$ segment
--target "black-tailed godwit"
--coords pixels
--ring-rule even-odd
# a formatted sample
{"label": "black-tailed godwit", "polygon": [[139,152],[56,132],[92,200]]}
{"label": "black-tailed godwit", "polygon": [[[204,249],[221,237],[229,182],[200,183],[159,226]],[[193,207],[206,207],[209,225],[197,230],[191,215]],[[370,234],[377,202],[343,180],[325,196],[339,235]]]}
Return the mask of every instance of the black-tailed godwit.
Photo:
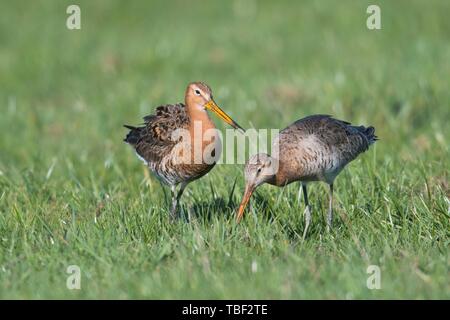
{"label": "black-tailed godwit", "polygon": [[[188,85],[185,94],[185,104],[164,105],[156,108],[156,114],[144,117],[144,125],[137,127],[125,125],[130,130],[124,141],[132,146],[140,159],[144,161],[152,172],[164,183],[171,187],[172,200],[171,215],[175,218],[179,200],[187,184],[203,176],[213,168],[221,150],[221,144],[220,137],[214,133],[215,126],[205,110],[211,110],[227,123],[237,129],[243,130],[239,125],[217,106],[213,99],[210,87],[203,82],[193,82]],[[205,138],[205,133],[211,129],[213,133]],[[211,161],[206,160],[204,153],[207,153]],[[177,185],[181,186],[177,192]]]}
{"label": "black-tailed godwit", "polygon": [[282,130],[272,143],[272,149],[277,153],[271,156],[263,153],[252,156],[246,163],[244,171],[246,184],[243,198],[237,213],[237,223],[241,220],[247,204],[252,194],[259,185],[266,183],[281,187],[296,181],[301,181],[305,204],[305,225],[303,238],[306,234],[311,220],[311,211],[308,200],[307,189],[307,183],[313,181],[325,181],[329,186],[329,205],[327,217],[327,229],[331,228],[332,218],[333,196],[333,184],[335,179],[344,167],[377,140],[374,127],[354,126],[347,122],[335,119],[327,115],[312,115],[299,120]]}

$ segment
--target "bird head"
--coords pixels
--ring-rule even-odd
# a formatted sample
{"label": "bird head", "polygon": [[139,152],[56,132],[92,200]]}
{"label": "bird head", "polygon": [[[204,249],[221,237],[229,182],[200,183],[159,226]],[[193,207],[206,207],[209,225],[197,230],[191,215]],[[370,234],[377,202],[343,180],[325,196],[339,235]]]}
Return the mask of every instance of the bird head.
{"label": "bird head", "polygon": [[186,103],[193,106],[199,110],[210,110],[216,114],[224,121],[230,125],[234,128],[245,132],[245,130],[238,124],[217,105],[214,100],[212,95],[212,91],[208,85],[202,82],[193,82],[188,85],[185,96]]}
{"label": "bird head", "polygon": [[248,203],[251,196],[258,186],[264,183],[271,182],[275,179],[276,172],[275,168],[277,167],[276,160],[269,155],[264,153],[260,153],[253,156],[246,162],[244,170],[245,185],[245,189],[243,198],[240,204],[237,214],[236,221],[239,222],[242,218],[245,209]]}

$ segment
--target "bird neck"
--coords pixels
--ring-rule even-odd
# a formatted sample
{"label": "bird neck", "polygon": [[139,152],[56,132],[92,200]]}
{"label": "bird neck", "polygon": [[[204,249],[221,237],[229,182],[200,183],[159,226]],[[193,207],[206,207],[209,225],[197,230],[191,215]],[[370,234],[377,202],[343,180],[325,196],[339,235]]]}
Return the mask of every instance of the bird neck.
{"label": "bird neck", "polygon": [[275,186],[284,186],[288,184],[293,181],[290,181],[289,176],[286,170],[286,167],[281,159],[277,158],[274,158],[272,155],[273,162],[277,163],[278,167],[277,169],[276,167],[275,174],[266,182],[268,183]]}
{"label": "bird neck", "polygon": [[204,134],[206,130],[216,127],[210,118],[207,112],[204,108],[196,106],[197,105],[188,104],[186,105],[187,109],[187,113],[190,119],[190,128],[192,132],[195,128],[197,131],[199,127],[200,128],[202,129],[202,133]]}
{"label": "bird neck", "polygon": [[[191,159],[196,163],[201,163],[205,162],[204,153],[206,150],[210,150],[209,154],[213,155],[213,157],[220,155],[221,145],[220,137],[219,137],[214,124],[205,109],[194,106],[187,105],[187,113],[190,119],[189,124],[189,131],[191,139]],[[211,130],[215,130],[212,133]]]}

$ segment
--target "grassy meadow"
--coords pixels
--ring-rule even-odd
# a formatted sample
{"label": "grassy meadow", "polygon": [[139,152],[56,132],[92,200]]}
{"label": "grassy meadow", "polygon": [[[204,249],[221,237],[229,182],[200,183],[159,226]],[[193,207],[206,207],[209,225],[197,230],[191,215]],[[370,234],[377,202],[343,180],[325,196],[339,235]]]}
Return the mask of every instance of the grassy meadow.
{"label": "grassy meadow", "polygon": [[[376,1],[381,8],[382,30],[368,30],[366,7],[375,1],[141,1],[112,1],[0,0],[0,298],[21,299],[130,299],[321,299],[450,298],[450,188],[449,184],[450,96],[450,3],[446,1]],[[380,141],[348,166],[335,182],[335,217],[333,231],[326,233],[327,187],[320,183],[308,187],[313,217],[308,237],[302,241],[304,203],[298,200],[298,183],[281,189],[266,185],[258,189],[241,225],[235,225],[234,214],[243,192],[243,165],[217,165],[207,176],[189,185],[182,199],[182,210],[191,214],[191,221],[170,222],[168,189],[164,189],[122,141],[126,132],[122,124],[137,124],[159,104],[182,102],[186,84],[200,79],[212,87],[216,102],[245,128],[283,128],[298,118],[317,113],[331,114],[354,124],[374,125]],[[66,29],[67,6],[74,3],[81,7],[81,30]],[[81,290],[70,290],[66,288],[67,266],[78,265],[81,271]],[[367,266],[378,265],[381,271],[381,289],[371,291],[367,286]],[[220,129],[227,127],[217,117],[212,116]]]}

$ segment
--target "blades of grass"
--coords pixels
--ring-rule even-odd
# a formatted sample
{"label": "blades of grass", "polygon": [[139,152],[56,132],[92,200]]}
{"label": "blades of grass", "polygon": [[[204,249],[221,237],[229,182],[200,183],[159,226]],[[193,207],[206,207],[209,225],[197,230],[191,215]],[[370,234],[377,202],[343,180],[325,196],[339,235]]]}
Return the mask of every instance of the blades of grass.
{"label": "blades of grass", "polygon": [[237,176],[236,176],[233,183],[231,190],[229,193],[228,201],[227,206],[230,207],[233,202],[233,197],[237,181]]}

